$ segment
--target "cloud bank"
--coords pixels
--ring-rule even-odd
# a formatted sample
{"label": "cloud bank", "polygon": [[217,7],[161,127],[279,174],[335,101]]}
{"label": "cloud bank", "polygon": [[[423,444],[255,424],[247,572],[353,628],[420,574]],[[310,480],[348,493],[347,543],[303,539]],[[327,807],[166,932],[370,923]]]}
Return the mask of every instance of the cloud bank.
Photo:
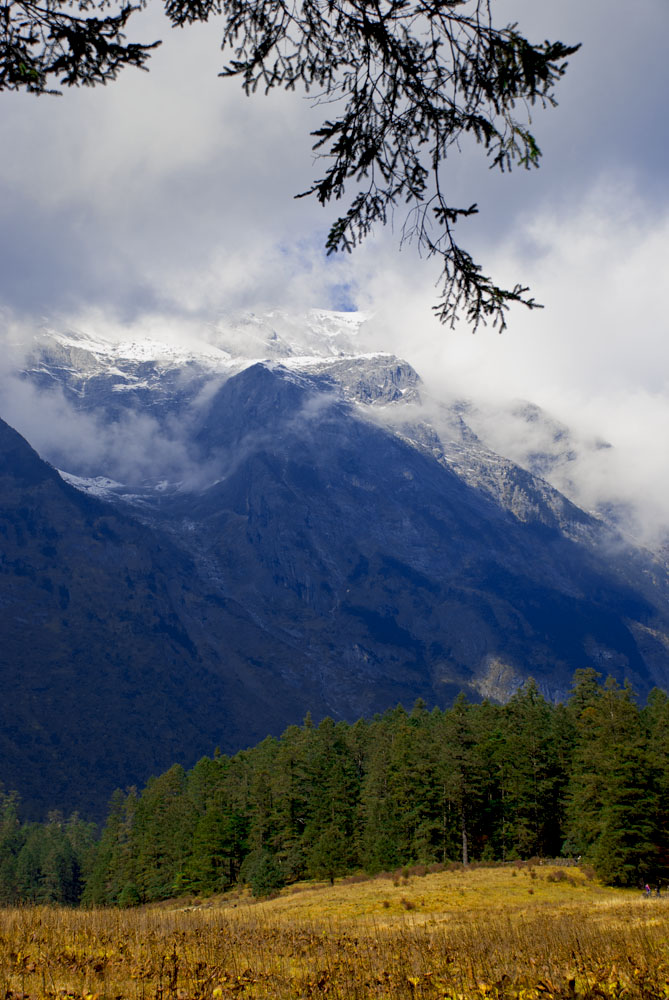
{"label": "cloud bank", "polygon": [[[665,294],[665,264],[669,247],[669,207],[648,203],[629,177],[603,176],[589,194],[568,213],[548,210],[528,219],[513,239],[491,248],[496,274],[523,274],[546,309],[530,312],[516,308],[506,333],[485,329],[473,336],[466,330],[445,331],[419,311],[429,292],[429,283],[409,270],[401,281],[379,275],[369,283],[365,308],[376,308],[370,331],[378,344],[384,343],[408,358],[425,378],[429,392],[443,399],[473,398],[491,415],[514,399],[531,400],[573,429],[583,441],[608,440],[614,448],[584,457],[570,468],[576,501],[591,509],[609,501],[634,507],[634,531],[649,542],[669,526],[669,342]],[[524,465],[534,443],[518,421],[498,421],[492,416],[485,424],[490,445]]]}

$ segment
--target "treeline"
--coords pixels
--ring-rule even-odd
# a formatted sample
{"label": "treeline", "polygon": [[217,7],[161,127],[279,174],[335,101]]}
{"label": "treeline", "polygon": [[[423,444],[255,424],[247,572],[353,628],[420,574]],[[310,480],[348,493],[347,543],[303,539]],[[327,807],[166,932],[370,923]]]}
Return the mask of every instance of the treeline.
{"label": "treeline", "polygon": [[7,904],[19,902],[76,905],[80,902],[97,856],[98,831],[95,824],[83,822],[76,813],[66,821],[60,813],[52,812],[45,823],[21,823],[19,817],[19,801],[16,793],[4,794],[0,788],[0,903]]}
{"label": "treeline", "polygon": [[316,726],[309,720],[232,757],[204,758],[188,772],[178,765],[148,783],[143,791],[116,792],[99,842],[93,843],[90,827],[75,818],[66,822],[55,816],[45,825],[22,826],[6,795],[0,834],[0,896],[5,903],[25,899],[127,906],[184,894],[212,894],[246,881],[258,895],[303,878],[330,878],[361,870],[371,873],[407,865],[480,860],[500,861],[534,857],[581,856],[610,884],[632,885],[669,878],[669,698],[658,689],[652,692],[645,707],[637,706],[631,690],[586,669],[577,673],[568,705],[550,705],[531,681],[505,705],[471,704],[461,697],[450,709],[428,711],[420,701],[408,712],[399,707],[373,719],[349,724],[326,719]]}

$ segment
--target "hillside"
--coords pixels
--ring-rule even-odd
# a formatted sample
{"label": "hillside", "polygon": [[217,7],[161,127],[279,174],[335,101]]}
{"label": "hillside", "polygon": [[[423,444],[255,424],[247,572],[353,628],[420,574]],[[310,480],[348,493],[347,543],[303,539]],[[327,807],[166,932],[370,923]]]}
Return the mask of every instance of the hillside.
{"label": "hillside", "polygon": [[668,685],[669,589],[665,565],[568,500],[542,479],[496,454],[468,427],[466,410],[425,398],[420,377],[408,364],[390,355],[366,353],[356,341],[361,318],[343,314],[316,314],[299,321],[275,315],[209,331],[207,342],[185,347],[148,341],[135,345],[71,333],[43,335],[16,378],[30,390],[32,410],[44,412],[42,457],[5,424],[0,437],[2,672],[3,784],[18,788],[35,812],[54,806],[100,816],[115,785],[139,784],[176,761],[187,766],[217,746],[230,753],[311,714],[349,720],[423,697],[428,705],[448,706],[461,690],[473,698],[507,699],[531,675],[549,700],[565,699],[574,669],[590,666],[631,682],[640,694]]}
{"label": "hillside", "polygon": [[87,817],[102,818],[113,788],[143,782],[176,760],[189,764],[219,743],[228,749],[264,736],[270,712],[289,712],[290,697],[270,669],[277,643],[269,649],[262,631],[237,604],[210,597],[195,585],[196,574],[190,558],[167,538],[150,531],[134,518],[68,485],[12,430],[0,420],[0,536],[3,540],[0,562],[0,682],[3,692],[0,714],[1,781],[6,788],[20,790],[27,814],[40,816],[53,807],[81,810]]}

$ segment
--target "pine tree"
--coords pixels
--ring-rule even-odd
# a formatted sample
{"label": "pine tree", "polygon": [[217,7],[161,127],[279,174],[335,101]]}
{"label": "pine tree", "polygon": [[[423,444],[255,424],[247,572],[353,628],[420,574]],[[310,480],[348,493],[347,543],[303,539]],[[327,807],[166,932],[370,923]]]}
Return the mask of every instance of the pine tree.
{"label": "pine tree", "polygon": [[249,847],[251,852],[267,852],[275,854],[278,829],[273,782],[275,766],[279,743],[276,739],[268,737],[249,752],[248,759],[250,765],[247,807],[250,821],[249,834]]}
{"label": "pine tree", "polygon": [[18,813],[19,807],[19,799],[16,793],[5,793],[0,790],[0,904],[10,905],[18,901],[18,890],[16,878],[16,872],[17,858],[25,841],[25,834],[21,827]]}
{"label": "pine tree", "polygon": [[26,838],[16,860],[15,877],[16,890],[18,897],[22,902],[35,903],[41,902],[41,882],[42,870],[41,866],[42,844],[42,834],[38,824],[32,824],[26,831]]}
{"label": "pine tree", "polygon": [[148,901],[164,899],[183,890],[183,879],[190,856],[194,831],[197,821],[197,814],[187,793],[187,781],[184,769],[179,765],[175,765],[159,777],[150,780],[138,803],[133,830],[133,839],[136,846],[137,864],[137,875],[136,884],[141,898]]}
{"label": "pine tree", "polygon": [[397,803],[391,786],[392,750],[393,734],[387,721],[378,719],[371,723],[368,755],[361,784],[360,812],[361,836],[361,859],[366,870],[373,873],[396,868],[402,863]]}
{"label": "pine tree", "polygon": [[80,863],[65,832],[61,818],[50,821],[46,827],[42,827],[42,838],[40,864],[41,869],[39,902],[75,905],[79,903],[83,889],[83,884]]}
{"label": "pine tree", "polygon": [[441,730],[441,745],[438,774],[443,798],[442,810],[444,831],[444,855],[453,859],[459,858],[465,866],[469,863],[473,850],[478,854],[482,849],[481,823],[488,794],[489,776],[478,748],[476,735],[477,719],[477,708],[469,704],[462,694],[449,711],[445,713]]}
{"label": "pine tree", "polygon": [[273,795],[275,831],[274,849],[278,864],[288,880],[296,880],[304,875],[307,865],[304,832],[307,825],[313,789],[313,773],[311,767],[317,736],[313,726],[298,727],[292,725],[282,735],[275,759],[272,785]]}
{"label": "pine tree", "polygon": [[424,703],[419,698],[408,717],[401,715],[391,724],[392,736],[390,759],[390,789],[397,820],[399,839],[398,845],[403,862],[432,863],[439,858],[441,851],[440,797],[436,777],[437,762],[439,757],[439,739],[436,731],[437,719],[429,714]]}
{"label": "pine tree", "polygon": [[642,717],[648,742],[649,761],[657,781],[657,793],[655,822],[657,830],[658,870],[664,880],[669,879],[669,698],[666,693],[657,688],[650,692]]}
{"label": "pine tree", "polygon": [[358,788],[355,769],[345,741],[346,726],[342,724],[335,725],[333,719],[325,718],[316,729],[311,758],[308,763],[312,792],[304,835],[308,872],[315,877],[327,877],[332,883],[335,877],[348,871],[357,861],[355,850],[355,819],[357,810]]}
{"label": "pine tree", "polygon": [[194,832],[190,856],[180,885],[183,890],[208,895],[228,889],[235,884],[246,852],[246,842],[248,822],[237,814],[222,810],[218,805],[210,805],[197,822]]}
{"label": "pine tree", "polygon": [[137,860],[137,846],[135,826],[138,798],[136,789],[131,788],[126,796],[118,789],[111,797],[109,814],[98,845],[94,862],[83,893],[83,903],[90,905],[111,905],[119,903],[123,894],[126,905],[132,898],[137,902],[141,901],[138,883]]}
{"label": "pine tree", "polygon": [[555,711],[542,697],[534,680],[530,680],[510,700],[504,708],[504,743],[507,766],[504,797],[505,849],[506,856],[529,857],[536,856],[555,856],[560,853],[562,842],[562,792],[566,777],[560,766],[558,735],[554,728]]}
{"label": "pine tree", "polygon": [[252,894],[256,897],[268,896],[282,888],[285,884],[285,878],[276,857],[268,851],[261,850],[249,856],[244,867],[244,877],[251,887]]}
{"label": "pine tree", "polygon": [[622,688],[610,677],[603,687],[591,685],[594,677],[581,675],[577,680],[573,702],[576,730],[576,746],[567,802],[569,847],[592,862],[598,874],[609,884],[634,885],[657,876],[659,865],[658,846],[662,836],[657,826],[658,777],[648,748],[644,726],[630,687]]}

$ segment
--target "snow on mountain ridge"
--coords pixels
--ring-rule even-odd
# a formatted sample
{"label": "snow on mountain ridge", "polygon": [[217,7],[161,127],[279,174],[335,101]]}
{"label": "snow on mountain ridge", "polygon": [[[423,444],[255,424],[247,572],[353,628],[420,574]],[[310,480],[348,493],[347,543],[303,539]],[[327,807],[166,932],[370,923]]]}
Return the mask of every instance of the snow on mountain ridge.
{"label": "snow on mountain ridge", "polygon": [[209,334],[211,341],[230,353],[232,357],[261,359],[318,358],[357,356],[365,349],[359,338],[360,331],[367,318],[366,314],[359,312],[347,313],[313,309],[305,314],[292,314],[278,310],[259,315],[221,317],[212,327]]}
{"label": "snow on mountain ridge", "polygon": [[221,374],[232,374],[260,361],[283,362],[290,368],[313,367],[330,358],[373,357],[383,352],[366,353],[357,336],[366,319],[365,314],[312,310],[304,316],[277,311],[256,315],[222,317],[214,323],[195,328],[191,324],[177,325],[170,329],[147,327],[133,331],[104,322],[95,323],[93,331],[43,329],[35,340],[32,360],[45,359],[75,370],[79,376],[97,374],[103,371],[108,375],[127,377],[127,366],[151,363],[160,369],[179,368],[194,364]]}
{"label": "snow on mountain ridge", "polygon": [[[53,365],[58,362],[69,390],[78,397],[78,406],[107,412],[113,422],[124,411],[152,412],[173,436],[176,405],[182,427],[193,419],[201,400],[210,399],[218,384],[258,362],[301,381],[314,379],[314,389],[332,390],[374,420],[456,472],[465,481],[494,497],[521,518],[543,516],[527,499],[527,491],[513,462],[502,458],[472,431],[465,407],[443,405],[422,395],[422,380],[411,365],[389,353],[365,351],[364,337],[358,338],[365,316],[312,310],[305,318],[277,312],[234,319],[224,318],[205,333],[206,340],[191,337],[187,346],[152,337],[141,341],[71,331],[63,334],[50,331],[49,341],[42,340],[48,375],[54,375]],[[84,476],[75,485],[89,492],[128,493],[128,488]],[[564,511],[548,487],[540,504],[564,522]],[[54,344],[65,354],[55,358]],[[164,476],[157,468],[152,478]],[[183,486],[174,480],[172,488]],[[135,499],[136,480],[131,492]]]}
{"label": "snow on mountain ridge", "polygon": [[[331,390],[359,410],[360,416],[372,418],[456,472],[463,480],[494,497],[521,519],[545,516],[546,509],[564,525],[580,521],[562,502],[565,498],[621,529],[620,518],[589,502],[572,475],[607,448],[604,442],[587,441],[531,403],[515,401],[493,408],[481,401],[443,402],[429,398],[421,379],[410,364],[387,352],[370,350],[364,330],[366,315],[315,310],[301,315],[274,310],[268,313],[221,317],[214,323],[199,326],[175,323],[168,329],[115,327],[102,321],[89,332],[45,330],[36,342],[37,351],[24,374],[44,389],[60,386],[76,408],[101,418],[104,427],[133,426],[132,436],[138,437],[136,420],[142,414],[155,422],[156,431],[151,431],[145,483],[168,477],[176,489],[194,482],[190,467],[187,475],[172,457],[176,448],[189,452],[184,442],[189,427],[197,426],[219,386],[256,363],[313,382],[314,391]],[[89,477],[99,471],[118,477],[125,470],[122,456],[111,466],[83,465],[74,455],[72,471]],[[125,447],[112,440],[107,449],[114,455]],[[134,492],[138,482],[136,470],[132,478]],[[527,473],[536,481],[530,490]],[[541,501],[528,502],[530,492]],[[55,456],[59,465],[68,455]],[[162,447],[156,449],[157,434]]]}
{"label": "snow on mountain ridge", "polygon": [[203,341],[195,347],[176,344],[166,340],[150,338],[141,341],[124,339],[115,340],[92,335],[85,332],[76,331],[62,332],[49,330],[37,340],[38,349],[53,350],[54,343],[65,352],[76,355],[80,352],[86,353],[110,374],[124,374],[118,367],[118,363],[124,361],[139,363],[151,362],[162,363],[160,367],[177,367],[192,361],[199,361],[223,367],[234,365],[234,361],[227,352]]}

